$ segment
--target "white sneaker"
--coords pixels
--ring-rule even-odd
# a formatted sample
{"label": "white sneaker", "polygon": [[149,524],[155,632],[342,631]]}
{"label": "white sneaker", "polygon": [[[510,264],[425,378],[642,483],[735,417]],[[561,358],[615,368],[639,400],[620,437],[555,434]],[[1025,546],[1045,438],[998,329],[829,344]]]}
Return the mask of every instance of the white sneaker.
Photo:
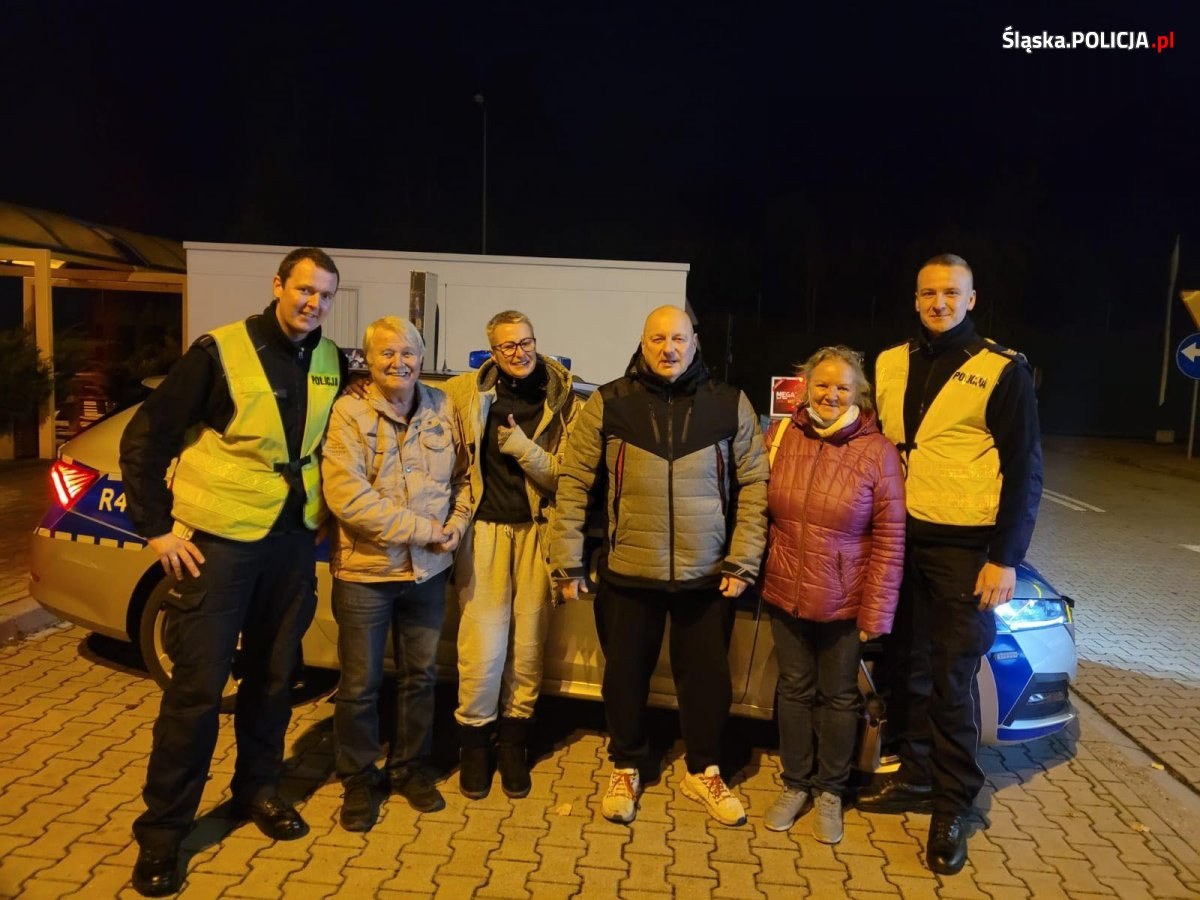
{"label": "white sneaker", "polygon": [[610,821],[628,823],[635,819],[637,811],[637,801],[640,794],[640,780],[637,770],[633,768],[617,768],[612,771],[607,790],[602,800],[601,810],[604,817]]}
{"label": "white sneaker", "polygon": [[843,824],[842,803],[840,795],[827,792],[818,792],[815,798],[816,816],[813,826],[813,834],[818,841],[828,844],[837,844],[843,839]]}
{"label": "white sneaker", "polygon": [[767,829],[780,832],[789,830],[808,802],[809,792],[804,789],[793,788],[785,785],[782,791],[764,814],[764,824]]}
{"label": "white sneaker", "polygon": [[681,785],[682,793],[689,798],[703,803],[712,817],[722,824],[733,826],[745,824],[746,818],[745,811],[739,799],[728,789],[721,776],[718,766],[712,764],[701,774],[688,773],[684,778]]}

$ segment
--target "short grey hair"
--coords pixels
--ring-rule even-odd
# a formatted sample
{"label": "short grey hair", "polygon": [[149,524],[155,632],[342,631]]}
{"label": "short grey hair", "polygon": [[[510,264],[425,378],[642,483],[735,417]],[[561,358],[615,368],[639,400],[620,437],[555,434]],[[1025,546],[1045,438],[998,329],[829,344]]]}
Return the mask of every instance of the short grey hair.
{"label": "short grey hair", "polygon": [[534,330],[533,324],[527,315],[517,310],[505,310],[492,316],[486,326],[486,331],[489,347],[494,345],[494,331],[500,324],[519,324],[523,323],[528,325],[532,334]]}
{"label": "short grey hair", "polygon": [[836,360],[846,363],[854,373],[856,381],[855,402],[864,413],[873,409],[871,394],[872,389],[863,369],[862,356],[860,352],[843,345],[834,345],[821,348],[811,355],[798,369],[798,374],[803,375],[805,379],[805,397],[806,401],[812,371],[822,363],[831,360]]}
{"label": "short grey hair", "polygon": [[959,267],[964,269],[973,277],[973,270],[966,260],[962,257],[952,253],[943,253],[935,256],[927,260],[920,268],[923,269],[930,266]]}
{"label": "short grey hair", "polygon": [[372,322],[366,327],[363,338],[363,353],[369,360],[371,344],[376,331],[383,331],[396,334],[407,338],[410,343],[419,348],[423,360],[425,352],[425,345],[421,333],[409,320],[396,316],[385,316]]}

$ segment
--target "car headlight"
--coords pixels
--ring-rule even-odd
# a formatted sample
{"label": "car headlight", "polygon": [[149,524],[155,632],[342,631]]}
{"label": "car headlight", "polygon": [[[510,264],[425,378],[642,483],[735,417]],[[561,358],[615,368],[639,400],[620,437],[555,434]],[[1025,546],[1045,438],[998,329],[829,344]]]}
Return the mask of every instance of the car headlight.
{"label": "car headlight", "polygon": [[997,606],[994,611],[998,620],[997,624],[1000,631],[1018,631],[1066,624],[1068,620],[1066,604],[1060,599],[1039,598],[1015,599]]}

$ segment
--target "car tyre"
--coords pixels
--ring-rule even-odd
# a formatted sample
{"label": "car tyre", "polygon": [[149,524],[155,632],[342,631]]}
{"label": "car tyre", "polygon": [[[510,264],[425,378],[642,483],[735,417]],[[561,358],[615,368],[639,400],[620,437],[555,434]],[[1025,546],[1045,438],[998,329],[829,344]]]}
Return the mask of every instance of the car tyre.
{"label": "car tyre", "polygon": [[[166,604],[172,584],[168,578],[162,578],[148,596],[140,618],[138,648],[148,673],[163,690],[170,684],[173,665],[165,647],[164,636]],[[228,679],[222,694],[221,712],[233,712],[236,704],[238,659],[235,654],[234,671]]]}

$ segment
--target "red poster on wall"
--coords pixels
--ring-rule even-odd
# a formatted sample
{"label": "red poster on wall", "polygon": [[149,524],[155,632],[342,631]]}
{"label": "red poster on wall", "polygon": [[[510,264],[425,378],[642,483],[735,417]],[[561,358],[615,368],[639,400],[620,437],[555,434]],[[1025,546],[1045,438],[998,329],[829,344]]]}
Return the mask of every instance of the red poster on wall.
{"label": "red poster on wall", "polygon": [[803,400],[805,393],[805,380],[803,376],[773,376],[771,386],[770,417],[788,417],[792,415]]}

